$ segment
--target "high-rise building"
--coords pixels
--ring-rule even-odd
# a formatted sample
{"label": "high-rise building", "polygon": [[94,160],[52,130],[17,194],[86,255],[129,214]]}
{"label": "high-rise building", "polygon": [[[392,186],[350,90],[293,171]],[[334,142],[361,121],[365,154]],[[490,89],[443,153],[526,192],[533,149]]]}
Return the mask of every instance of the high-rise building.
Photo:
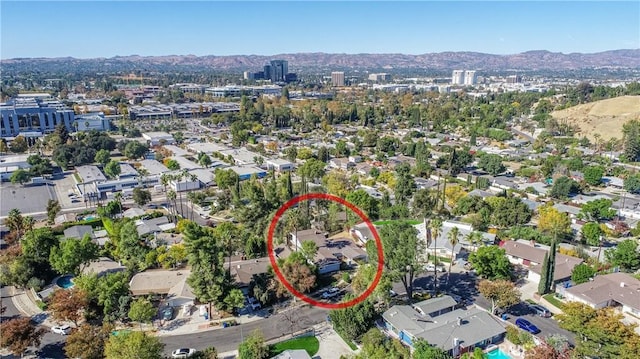
{"label": "high-rise building", "polygon": [[522,81],[522,79],[520,75],[510,75],[506,78],[506,82],[510,84],[519,83],[523,82]]}
{"label": "high-rise building", "polygon": [[266,64],[267,65],[264,65],[263,73],[264,71],[263,79],[267,80],[271,80],[272,78],[272,67],[270,64]]}
{"label": "high-rise building", "polygon": [[340,87],[345,86],[345,76],[344,72],[332,72],[331,74],[332,84],[333,86]]}
{"label": "high-rise building", "polygon": [[[272,82],[286,82],[286,76],[289,72],[288,71],[288,62],[285,60],[272,60],[270,63],[270,77]],[[265,65],[265,77],[267,71]]]}
{"label": "high-rise building", "polygon": [[390,81],[391,79],[391,75],[386,73],[371,73],[373,74],[369,74],[368,79],[371,81],[379,82],[383,82]]}
{"label": "high-rise building", "polygon": [[476,71],[471,70],[467,70],[466,72],[465,70],[464,81],[464,85],[475,85],[476,83]]}
{"label": "high-rise building", "polygon": [[452,79],[451,83],[454,85],[463,85],[465,82],[465,71],[463,70],[454,70],[452,74]]}
{"label": "high-rise building", "polygon": [[245,71],[244,74],[244,79],[247,80],[253,80],[255,79],[255,75],[254,73],[249,71]]}

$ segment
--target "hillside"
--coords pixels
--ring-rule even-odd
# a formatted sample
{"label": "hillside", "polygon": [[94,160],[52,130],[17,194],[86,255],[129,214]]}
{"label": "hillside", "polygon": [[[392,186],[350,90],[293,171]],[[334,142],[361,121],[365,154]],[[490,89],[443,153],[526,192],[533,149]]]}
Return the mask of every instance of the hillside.
{"label": "hillside", "polygon": [[559,111],[554,111],[551,115],[558,120],[566,120],[580,129],[578,136],[586,136],[593,141],[595,133],[599,133],[603,141],[607,140],[614,137],[621,139],[623,135],[622,130],[623,125],[629,120],[636,118],[640,118],[640,96],[625,96],[621,97],[598,101],[591,103],[579,105]]}

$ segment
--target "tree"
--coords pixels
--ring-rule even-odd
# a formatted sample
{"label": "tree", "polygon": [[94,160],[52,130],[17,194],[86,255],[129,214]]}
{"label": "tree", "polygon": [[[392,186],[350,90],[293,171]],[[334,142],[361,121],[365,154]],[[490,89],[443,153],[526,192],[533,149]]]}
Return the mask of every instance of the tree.
{"label": "tree", "polygon": [[566,342],[561,347],[557,347],[549,343],[547,338],[547,340],[543,340],[531,349],[526,352],[525,359],[571,359],[575,357],[573,351]]}
{"label": "tree", "polygon": [[149,147],[136,141],[130,141],[125,145],[124,149],[123,154],[130,159],[137,159],[143,157],[146,152],[147,154]]}
{"label": "tree", "polygon": [[368,194],[365,190],[361,189],[356,190],[348,193],[345,199],[349,202],[353,204],[364,212],[370,219],[374,220],[378,218],[378,214],[379,204],[378,200]]}
{"label": "tree", "polygon": [[112,179],[118,177],[121,172],[120,163],[117,161],[112,160],[106,164],[104,168],[104,171],[107,176]]}
{"label": "tree", "polygon": [[411,170],[410,166],[406,163],[402,163],[395,167],[396,174],[396,178],[395,195],[396,201],[400,204],[406,204],[411,197],[415,190],[416,185],[411,174]]}
{"label": "tree", "polygon": [[640,173],[638,173],[633,175],[629,175],[624,181],[624,189],[630,193],[640,193]]}
{"label": "tree", "polygon": [[433,249],[434,271],[434,284],[433,289],[436,294],[438,290],[437,281],[438,277],[437,276],[437,266],[435,261],[437,260],[437,240],[442,230],[442,222],[439,218],[435,218],[428,222],[427,229],[427,235],[428,245],[431,246],[431,241],[433,241]]}
{"label": "tree", "polygon": [[26,171],[22,169],[19,169],[12,173],[10,177],[10,182],[13,184],[18,184],[23,185],[28,182],[31,178],[31,176],[28,171]]}
{"label": "tree", "polygon": [[22,153],[28,150],[28,144],[24,136],[20,135],[18,135],[10,144],[10,148],[12,152],[17,153]]}
{"label": "tree", "polygon": [[134,189],[132,194],[134,202],[140,206],[143,206],[151,201],[152,197],[150,192],[146,190],[136,187]]}
{"label": "tree", "polygon": [[605,251],[605,259],[611,264],[615,266],[620,266],[623,270],[630,271],[637,270],[640,266],[640,254],[637,250],[638,244],[637,240],[633,239],[627,239],[617,244],[616,248],[612,248]]}
{"label": "tree", "polygon": [[0,331],[3,335],[0,335],[0,347],[4,347],[8,348],[16,355],[22,356],[28,347],[32,346],[36,347],[40,345],[40,340],[45,331],[44,329],[38,329],[35,325],[31,323],[30,318],[15,318],[2,322],[0,325]]}
{"label": "tree", "polygon": [[355,358],[360,359],[409,359],[411,356],[408,348],[404,347],[398,339],[389,338],[376,328],[371,328],[362,338],[362,349],[360,355]]}
{"label": "tree", "polygon": [[469,255],[469,261],[472,263],[473,267],[480,276],[491,280],[496,279],[507,279],[511,278],[512,269],[504,249],[496,246],[488,246],[479,248],[476,252]]}
{"label": "tree", "polygon": [[629,121],[623,125],[623,140],[624,156],[627,161],[640,161],[640,120],[635,119]]}
{"label": "tree", "polygon": [[612,219],[616,214],[616,210],[612,209],[612,201],[608,199],[599,199],[590,201],[582,205],[579,216],[584,218],[590,221],[599,222],[605,220]]}
{"label": "tree", "polygon": [[198,156],[198,163],[202,166],[206,168],[208,168],[212,163],[211,157],[210,156],[206,154],[201,152]]}
{"label": "tree", "polygon": [[176,171],[180,169],[180,165],[178,161],[172,158],[167,158],[164,160],[164,164],[169,170]]}
{"label": "tree", "polygon": [[480,159],[478,166],[479,167],[493,176],[496,176],[501,173],[505,171],[505,167],[502,162],[502,156],[495,154],[484,154]]}
{"label": "tree", "polygon": [[29,171],[32,175],[37,176],[41,176],[44,174],[51,173],[52,171],[50,161],[45,159],[38,155],[31,155],[27,158],[27,162],[31,167]]}
{"label": "tree", "polygon": [[501,204],[495,208],[491,206],[493,211],[491,218],[491,222],[499,227],[507,228],[525,224],[529,222],[533,212],[528,208],[526,204],[522,202],[520,198],[510,196],[501,201]]}
{"label": "tree", "polygon": [[538,285],[538,294],[543,295],[549,292],[550,286],[549,284],[550,278],[553,274],[549,274],[550,266],[549,257],[549,253],[545,253],[544,259],[542,264],[540,277]]}
{"label": "tree", "polygon": [[453,359],[450,355],[442,349],[437,347],[431,346],[426,340],[422,339],[418,339],[414,344],[414,350],[412,358],[415,359]]}
{"label": "tree", "polygon": [[265,359],[269,356],[269,352],[268,348],[265,343],[262,333],[256,330],[241,343],[238,348],[238,359]]}
{"label": "tree", "polygon": [[520,293],[519,291],[512,282],[500,279],[495,281],[485,280],[481,281],[478,286],[478,290],[484,297],[490,301],[492,305],[490,313],[495,314],[497,309],[500,308],[506,310],[510,307],[520,302]]}
{"label": "tree", "polygon": [[447,282],[449,281],[451,270],[455,257],[455,252],[454,250],[456,246],[459,242],[459,238],[460,234],[459,229],[457,226],[453,226],[447,234],[448,240],[451,247],[452,248],[451,259],[449,266],[447,278]]}
{"label": "tree", "polygon": [[552,198],[563,199],[567,198],[571,194],[579,192],[579,187],[578,183],[571,179],[565,176],[563,176],[556,179],[549,194]]}
{"label": "tree", "polygon": [[55,222],[55,218],[61,209],[61,207],[58,201],[56,200],[49,199],[47,203],[46,209],[47,213],[47,223],[51,225]]}
{"label": "tree", "polygon": [[243,293],[240,289],[234,288],[229,291],[229,292],[226,296],[223,301],[224,305],[224,309],[229,312],[234,312],[238,309],[244,307],[245,303],[245,297]]}
{"label": "tree", "polygon": [[296,261],[294,255],[290,255],[282,266],[282,272],[284,276],[293,287],[298,291],[302,293],[306,293],[316,286],[316,277],[312,270],[306,262],[302,263],[300,261]]}
{"label": "tree", "polygon": [[604,234],[599,224],[595,222],[590,222],[583,225],[581,230],[582,238],[584,242],[591,246],[597,246],[601,245],[601,236]]}
{"label": "tree", "polygon": [[[417,231],[411,224],[404,222],[393,222],[382,227],[379,231],[385,255],[384,259],[385,269],[390,278],[394,281],[400,280],[403,284],[410,299],[412,296],[412,285],[414,276],[420,272],[424,266],[422,255],[424,252],[424,242],[417,238]],[[376,257],[368,259],[373,263],[377,263],[377,255],[371,253]]]}
{"label": "tree", "polygon": [[604,168],[601,166],[589,166],[585,168],[584,168],[583,172],[585,181],[590,185],[595,186],[599,185],[601,183],[602,177],[604,173]]}
{"label": "tree", "polygon": [[314,181],[318,179],[323,177],[325,172],[326,163],[319,160],[313,159],[309,159],[302,165],[298,167],[298,174],[302,177],[304,177]]}
{"label": "tree", "polygon": [[144,332],[138,331],[133,331],[129,332],[121,332],[117,335],[110,336],[105,347],[105,359],[158,359],[163,358],[162,353],[164,346],[157,337],[148,335]]}
{"label": "tree", "polygon": [[141,323],[150,323],[157,313],[157,308],[146,298],[141,297],[136,300],[132,302],[128,313],[128,317],[133,321]]}
{"label": "tree", "polygon": [[67,290],[59,289],[54,292],[49,300],[49,304],[48,309],[51,311],[53,319],[60,322],[63,321],[72,321],[78,328],[78,323],[84,316],[84,311],[89,304],[87,294],[82,289],[74,287]]}
{"label": "tree", "polygon": [[551,235],[554,241],[557,242],[563,239],[571,233],[571,223],[570,219],[566,213],[560,212],[554,207],[552,202],[539,208],[539,212],[538,229],[547,234]]}
{"label": "tree", "polygon": [[327,192],[337,196],[343,198],[352,190],[351,185],[347,176],[343,172],[337,171],[332,171],[323,176],[323,182],[327,189]]}
{"label": "tree", "polygon": [[68,239],[59,243],[59,245],[51,248],[49,258],[52,268],[61,274],[73,273],[75,275],[79,275],[82,265],[98,257],[99,252],[99,248],[97,244],[93,243],[92,239],[87,233],[82,240],[72,239]]}
{"label": "tree", "polygon": [[108,164],[110,162],[110,158],[111,156],[110,151],[109,151],[105,149],[100,149],[102,150],[97,151],[94,157],[95,162],[104,166]]}
{"label": "tree", "polygon": [[[375,308],[369,299],[350,307],[333,311],[328,314],[335,330],[346,340],[357,340],[369,330],[375,322],[376,316]],[[351,300],[351,296],[347,295],[345,300]]]}
{"label": "tree", "polygon": [[301,250],[303,255],[304,255],[307,260],[313,262],[315,258],[318,248],[317,244],[312,240],[302,241],[302,246]]}
{"label": "tree", "polygon": [[581,263],[575,267],[572,271],[571,278],[573,282],[577,285],[583,283],[588,282],[593,276],[596,272],[592,267],[584,263]]}
{"label": "tree", "polygon": [[291,162],[295,163],[298,153],[297,148],[294,146],[290,146],[292,147],[289,147],[284,150],[285,158]]}
{"label": "tree", "polygon": [[100,327],[98,326],[94,326],[84,323],[78,329],[74,331],[66,338],[66,342],[64,348],[66,355],[71,358],[94,359],[100,359],[104,358],[104,352],[105,344],[112,332],[112,327],[107,324]]}

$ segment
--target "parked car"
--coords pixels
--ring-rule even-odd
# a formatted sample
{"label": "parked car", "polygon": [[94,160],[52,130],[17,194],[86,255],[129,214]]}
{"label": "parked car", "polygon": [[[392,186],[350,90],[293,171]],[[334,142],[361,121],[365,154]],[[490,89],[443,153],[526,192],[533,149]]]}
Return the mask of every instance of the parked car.
{"label": "parked car", "polygon": [[190,348],[181,348],[174,350],[172,353],[172,358],[188,358],[192,356],[196,353],[196,349]]}
{"label": "parked car", "polygon": [[59,326],[54,326],[51,328],[52,332],[58,334],[63,335],[67,335],[70,333],[71,329],[69,325],[63,325]]}
{"label": "parked car", "polygon": [[332,298],[338,295],[340,291],[340,289],[336,287],[332,287],[322,293],[322,297],[323,299],[327,299]]}
{"label": "parked car", "polygon": [[536,315],[547,318],[552,316],[551,312],[546,308],[543,306],[535,304],[530,304],[529,307],[532,311],[534,311]]}
{"label": "parked car", "polygon": [[540,333],[540,329],[536,326],[527,320],[522,318],[517,318],[519,319],[516,319],[515,323],[519,328],[528,332],[532,334],[536,334]]}
{"label": "parked car", "polygon": [[167,306],[161,311],[162,319],[165,320],[169,320],[173,319],[174,311],[173,307],[169,306]]}
{"label": "parked car", "polygon": [[249,307],[253,310],[261,309],[261,304],[256,298],[252,297],[248,297],[247,300]]}
{"label": "parked car", "polygon": [[441,266],[436,266],[433,264],[427,264],[425,268],[427,272],[431,272],[436,271],[441,272],[445,272],[445,268]]}

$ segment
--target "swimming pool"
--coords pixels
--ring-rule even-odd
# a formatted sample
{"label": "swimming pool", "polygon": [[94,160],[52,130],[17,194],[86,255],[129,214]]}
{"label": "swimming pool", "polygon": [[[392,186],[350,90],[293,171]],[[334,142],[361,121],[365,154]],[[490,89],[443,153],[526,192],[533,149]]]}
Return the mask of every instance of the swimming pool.
{"label": "swimming pool", "polygon": [[499,348],[496,350],[494,350],[486,354],[485,357],[491,359],[511,359],[511,358],[508,354],[504,352],[500,349]]}
{"label": "swimming pool", "polygon": [[503,349],[497,348],[499,349],[488,352],[485,356],[486,358],[493,359],[511,359],[511,357],[506,353],[501,350]]}
{"label": "swimming pool", "polygon": [[74,285],[73,281],[71,279],[74,277],[70,275],[66,275],[61,277],[56,280],[56,285],[64,289],[72,288]]}

